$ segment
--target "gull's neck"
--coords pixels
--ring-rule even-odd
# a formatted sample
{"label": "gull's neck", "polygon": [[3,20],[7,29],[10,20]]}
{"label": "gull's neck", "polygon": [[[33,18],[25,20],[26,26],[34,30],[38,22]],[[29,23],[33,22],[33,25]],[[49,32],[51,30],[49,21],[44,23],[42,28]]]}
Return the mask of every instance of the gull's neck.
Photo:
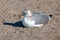
{"label": "gull's neck", "polygon": [[27,16],[32,16],[32,12],[29,10],[27,10]]}

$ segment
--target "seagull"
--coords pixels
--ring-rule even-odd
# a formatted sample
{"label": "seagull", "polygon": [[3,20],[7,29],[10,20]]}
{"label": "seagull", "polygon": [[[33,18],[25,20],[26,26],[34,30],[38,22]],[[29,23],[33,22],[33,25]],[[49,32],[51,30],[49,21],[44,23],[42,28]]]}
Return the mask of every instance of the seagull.
{"label": "seagull", "polygon": [[49,15],[44,13],[32,13],[31,10],[23,10],[22,13],[23,17],[22,20],[22,24],[26,27],[40,27],[48,23],[49,20],[51,20],[53,15]]}

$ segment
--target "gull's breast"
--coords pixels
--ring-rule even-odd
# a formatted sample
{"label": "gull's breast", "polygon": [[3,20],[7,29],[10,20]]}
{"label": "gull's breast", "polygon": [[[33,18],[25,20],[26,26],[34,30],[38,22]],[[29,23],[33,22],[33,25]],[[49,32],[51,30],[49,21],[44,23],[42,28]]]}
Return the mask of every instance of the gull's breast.
{"label": "gull's breast", "polygon": [[29,27],[33,27],[35,25],[35,21],[27,18],[28,17],[24,17],[23,21],[22,22],[24,26]]}

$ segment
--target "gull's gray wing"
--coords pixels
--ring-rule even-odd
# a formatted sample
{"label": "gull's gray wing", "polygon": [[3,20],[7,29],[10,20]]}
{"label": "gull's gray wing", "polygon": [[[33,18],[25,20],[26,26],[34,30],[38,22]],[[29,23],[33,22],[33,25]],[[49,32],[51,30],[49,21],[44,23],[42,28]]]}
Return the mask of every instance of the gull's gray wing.
{"label": "gull's gray wing", "polygon": [[48,21],[49,20],[48,15],[41,13],[34,13],[32,14],[33,16],[33,21],[34,19],[36,23],[34,24],[46,24]]}

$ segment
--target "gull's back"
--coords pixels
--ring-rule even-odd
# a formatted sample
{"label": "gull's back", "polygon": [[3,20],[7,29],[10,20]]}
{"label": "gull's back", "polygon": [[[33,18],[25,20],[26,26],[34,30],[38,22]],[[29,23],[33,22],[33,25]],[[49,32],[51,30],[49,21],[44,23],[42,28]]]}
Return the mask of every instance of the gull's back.
{"label": "gull's back", "polygon": [[48,15],[47,15],[43,13],[33,13],[32,16],[33,16],[33,20],[35,20],[35,24],[46,24],[49,20],[49,19]]}

